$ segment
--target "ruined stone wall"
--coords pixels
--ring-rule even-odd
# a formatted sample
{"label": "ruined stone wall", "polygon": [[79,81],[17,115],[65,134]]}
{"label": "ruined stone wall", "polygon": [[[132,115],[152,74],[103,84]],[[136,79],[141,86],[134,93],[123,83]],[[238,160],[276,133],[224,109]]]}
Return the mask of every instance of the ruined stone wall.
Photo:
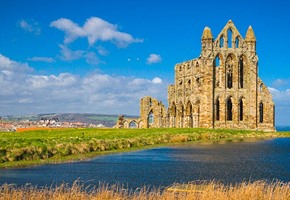
{"label": "ruined stone wall", "polygon": [[252,27],[248,28],[245,38],[243,38],[231,20],[230,20],[214,40],[210,29],[206,27],[203,32],[201,40],[202,47],[200,56],[195,59],[176,64],[174,68],[175,71],[174,84],[168,86],[168,109],[166,110],[164,105],[156,99],[149,97],[142,98],[140,102],[140,119],[134,119],[140,128],[177,127],[229,128],[240,129],[269,130],[275,130],[275,108],[271,95],[266,87],[258,76],[258,58],[256,54],[256,39]]}
{"label": "ruined stone wall", "polygon": [[156,99],[148,96],[144,97],[140,100],[140,118],[141,124],[140,128],[157,128],[166,127],[166,113],[165,106],[160,102]]}

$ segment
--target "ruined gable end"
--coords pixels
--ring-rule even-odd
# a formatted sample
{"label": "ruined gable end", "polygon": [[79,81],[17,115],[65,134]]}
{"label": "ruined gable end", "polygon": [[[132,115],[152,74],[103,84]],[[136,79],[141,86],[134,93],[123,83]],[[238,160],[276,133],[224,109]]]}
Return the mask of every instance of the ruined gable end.
{"label": "ruined gable end", "polygon": [[201,35],[201,53],[199,57],[181,63],[177,63],[174,68],[174,84],[168,86],[168,109],[158,100],[148,96],[144,97],[140,100],[140,116],[138,123],[138,128],[182,127],[222,128],[273,131],[275,130],[275,106],[269,91],[258,75],[258,57],[256,51],[256,38],[252,26],[249,26],[244,38],[240,33],[237,28],[230,19],[215,39],[211,30],[209,27],[205,27]]}

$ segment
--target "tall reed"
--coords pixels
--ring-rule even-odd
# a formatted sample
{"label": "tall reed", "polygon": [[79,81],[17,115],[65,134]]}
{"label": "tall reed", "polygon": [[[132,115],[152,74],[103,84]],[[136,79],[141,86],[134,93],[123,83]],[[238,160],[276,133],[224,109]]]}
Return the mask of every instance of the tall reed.
{"label": "tall reed", "polygon": [[3,184],[0,188],[0,200],[13,199],[13,200],[22,199],[28,200],[37,199],[52,199],[61,200],[65,199],[74,200],[86,200],[90,199],[103,200],[108,200],[112,199],[117,200],[153,200],[157,199],[166,200],[174,200],[178,199],[187,200],[209,200],[213,199],[218,200],[231,200],[235,199],[244,200],[256,200],[260,199],[283,200],[290,200],[290,183],[285,183],[278,181],[274,181],[270,183],[265,181],[245,182],[234,185],[226,185],[212,181],[213,182],[194,182],[186,184],[176,184],[163,190],[159,189],[151,190],[145,187],[134,191],[125,188],[121,186],[115,185],[110,186],[107,184],[101,184],[97,187],[91,187],[80,184],[76,181],[71,187],[69,184],[63,184],[53,187],[45,187],[41,188],[31,185],[27,185],[19,188],[14,185]]}

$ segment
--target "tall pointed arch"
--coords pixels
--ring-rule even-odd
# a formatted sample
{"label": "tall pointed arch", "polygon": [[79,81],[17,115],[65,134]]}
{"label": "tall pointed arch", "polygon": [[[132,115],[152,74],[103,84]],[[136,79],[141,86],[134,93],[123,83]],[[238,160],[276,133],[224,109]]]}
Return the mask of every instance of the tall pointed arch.
{"label": "tall pointed arch", "polygon": [[191,115],[192,113],[192,105],[190,101],[188,101],[186,105],[186,109],[185,112],[186,110],[186,115]]}
{"label": "tall pointed arch", "polygon": [[243,98],[240,98],[239,103],[239,121],[243,121],[244,119],[244,103]]}
{"label": "tall pointed arch", "polygon": [[173,101],[171,104],[170,108],[169,109],[169,127],[176,127],[176,119],[177,111],[175,102]]}
{"label": "tall pointed arch", "polygon": [[220,102],[219,97],[216,98],[215,107],[215,120],[218,121],[220,120]]}
{"label": "tall pointed arch", "polygon": [[260,102],[259,105],[259,122],[262,123],[263,123],[264,119],[264,115],[263,117],[264,113],[264,107],[263,102]]}
{"label": "tall pointed arch", "polygon": [[185,111],[188,123],[187,125],[188,127],[192,127],[193,125],[193,119],[192,115],[193,113],[193,109],[192,105],[190,101],[188,101],[186,105],[186,107]]}
{"label": "tall pointed arch", "polygon": [[150,110],[149,114],[148,115],[148,124],[149,126],[147,127],[152,127],[154,123],[154,117],[153,110]]}
{"label": "tall pointed arch", "polygon": [[229,54],[226,59],[226,88],[231,89],[233,86],[233,71],[235,60],[235,58],[233,54]]}
{"label": "tall pointed arch", "polygon": [[172,104],[170,110],[170,115],[176,117],[176,106],[175,102],[172,102]]}
{"label": "tall pointed arch", "polygon": [[182,102],[180,101],[178,105],[178,111],[177,111],[179,116],[183,117],[184,115],[184,106]]}
{"label": "tall pointed arch", "polygon": [[233,34],[231,29],[230,27],[227,31],[227,46],[228,48],[232,48],[232,40]]}
{"label": "tall pointed arch", "polygon": [[220,87],[221,85],[222,78],[221,77],[221,70],[222,58],[221,54],[217,54],[213,62],[213,68],[214,66],[213,71],[214,77],[213,79],[215,88],[216,87]]}
{"label": "tall pointed arch", "polygon": [[219,67],[220,65],[220,59],[218,54],[215,58],[214,63],[215,68],[216,67]]}
{"label": "tall pointed arch", "polygon": [[239,88],[244,88],[244,60],[243,56],[244,55],[240,56],[238,66],[238,74],[239,84]]}
{"label": "tall pointed arch", "polygon": [[233,98],[229,97],[226,102],[226,107],[227,121],[232,121],[233,119],[233,110],[232,112],[233,106],[232,99]]}
{"label": "tall pointed arch", "polygon": [[183,127],[184,125],[184,106],[182,102],[180,101],[178,105],[177,116],[178,114],[177,123],[177,127]]}
{"label": "tall pointed arch", "polygon": [[219,40],[219,46],[220,48],[224,47],[224,36],[222,35]]}

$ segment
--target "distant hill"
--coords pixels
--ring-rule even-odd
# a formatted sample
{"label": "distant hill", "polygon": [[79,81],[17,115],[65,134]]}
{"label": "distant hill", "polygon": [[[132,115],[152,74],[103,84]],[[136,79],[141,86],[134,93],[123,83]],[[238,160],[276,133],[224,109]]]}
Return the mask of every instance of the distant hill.
{"label": "distant hill", "polygon": [[[43,114],[16,116],[13,115],[9,116],[2,117],[2,119],[10,121],[21,121],[25,120],[34,121],[38,121],[44,118],[49,119],[57,118],[60,122],[80,122],[90,124],[96,124],[94,125],[102,124],[107,127],[113,127],[116,123],[118,116],[118,115],[95,114],[86,113],[49,113],[47,114]],[[128,117],[137,117],[135,116],[125,116]]]}

